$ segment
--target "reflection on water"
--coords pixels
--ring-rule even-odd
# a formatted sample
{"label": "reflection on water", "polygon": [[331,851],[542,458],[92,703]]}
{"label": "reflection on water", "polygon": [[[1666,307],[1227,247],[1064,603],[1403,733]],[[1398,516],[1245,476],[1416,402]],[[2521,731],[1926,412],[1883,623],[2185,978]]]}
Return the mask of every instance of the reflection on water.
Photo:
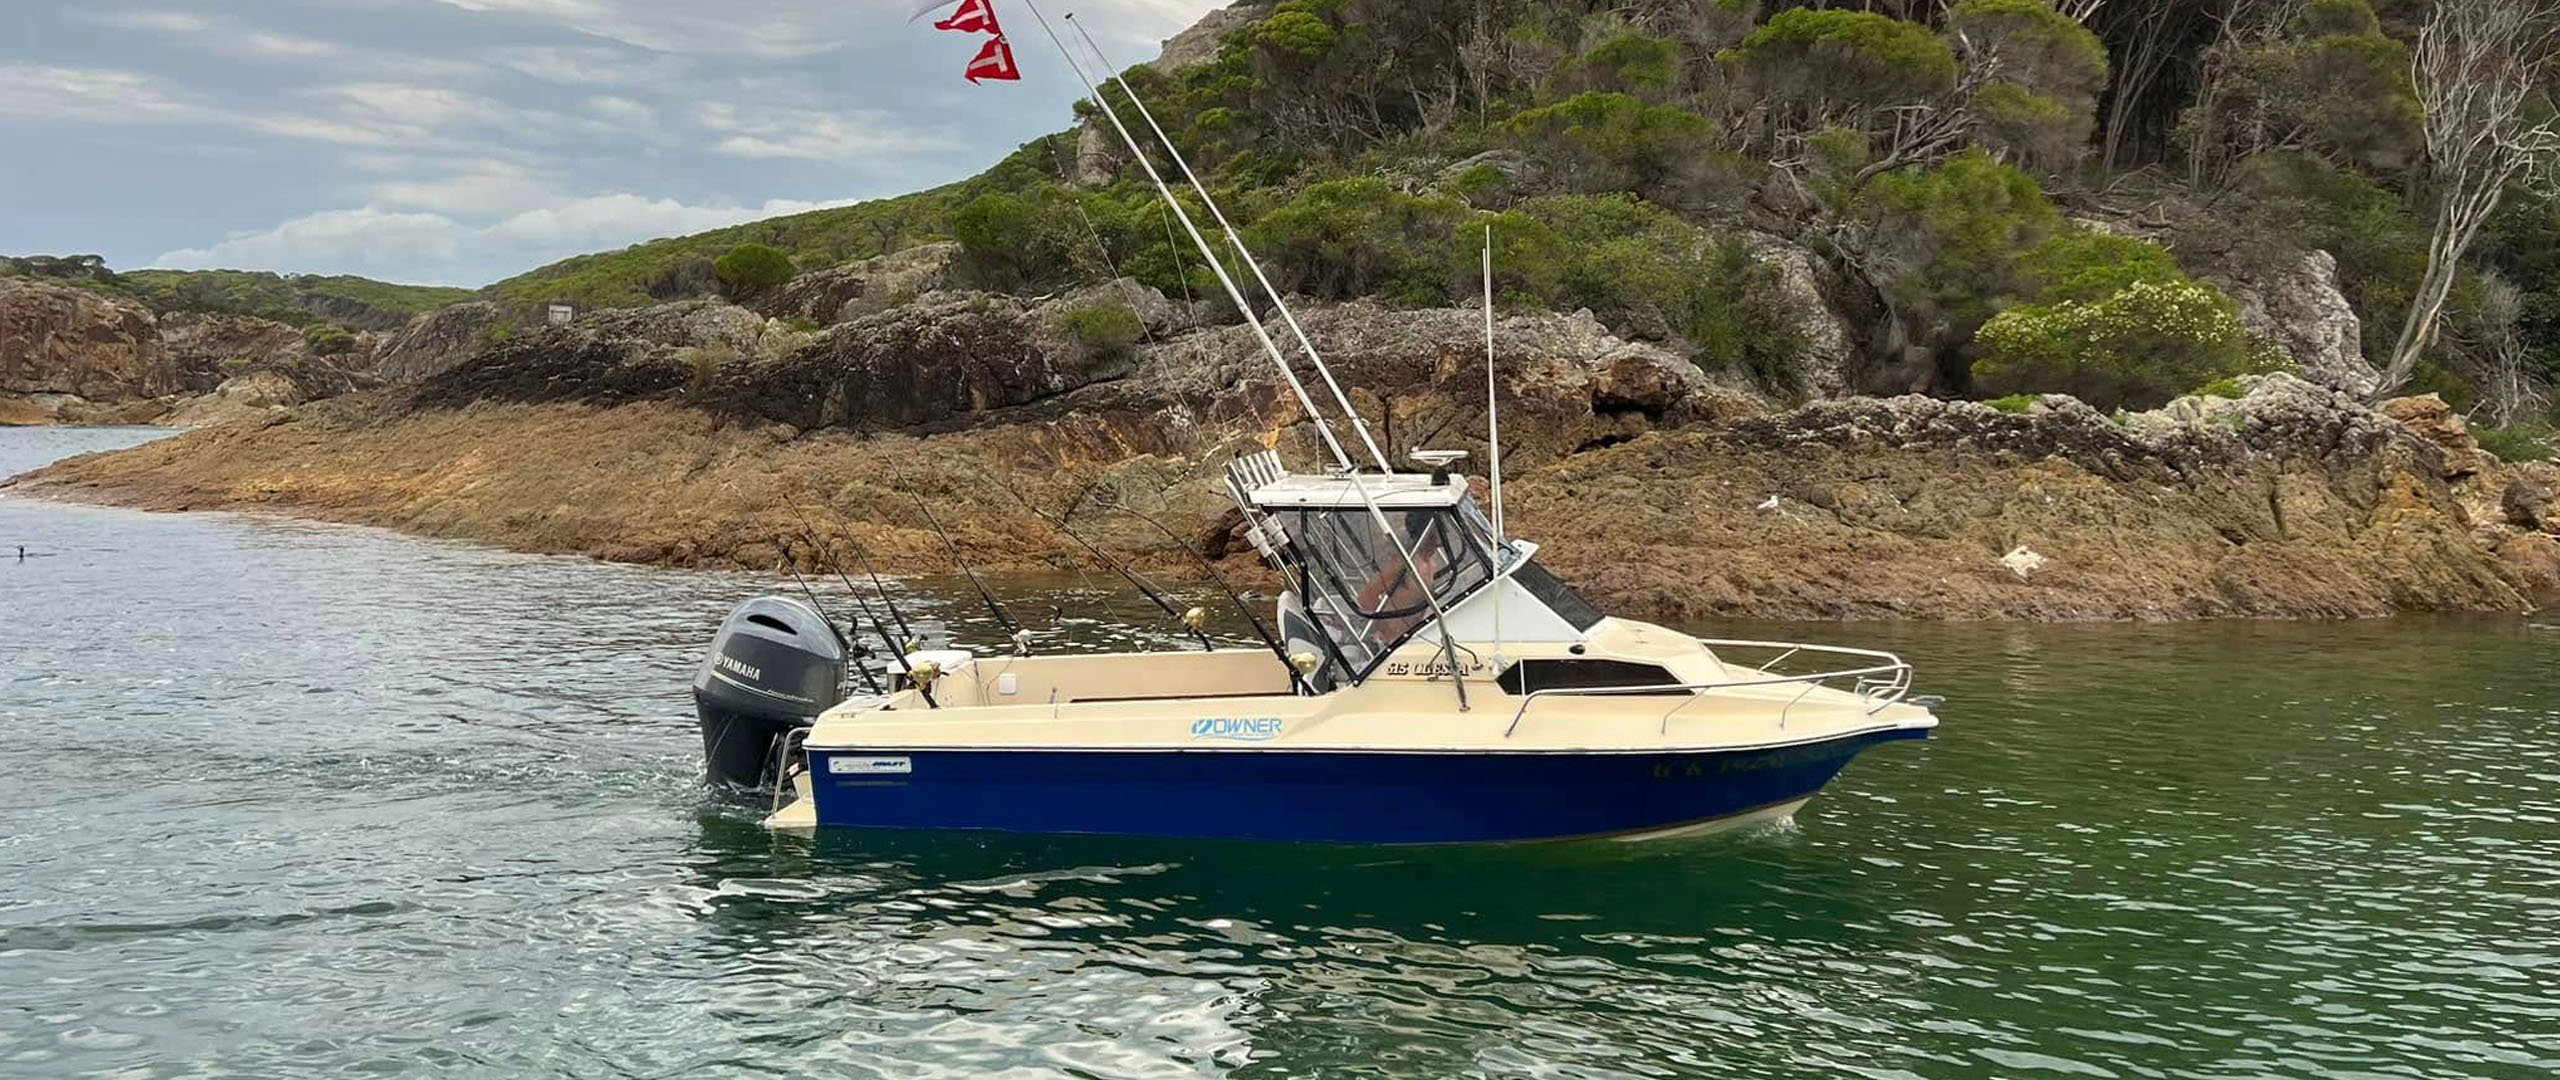
{"label": "reflection on water", "polygon": [[[2560,632],[2504,621],[2146,627],[1705,627],[1900,648],[1947,703],[1940,739],[1867,753],[1793,825],[1677,843],[1421,850],[916,834],[775,838],[753,826],[758,808],[702,795],[684,684],[713,624],[734,600],[777,582],[517,556],[288,520],[155,515],[0,498],[0,539],[52,554],[0,568],[0,1075],[338,1076],[371,1071],[465,1075],[1280,1076],[2545,1076],[2560,1065]],[[969,593],[924,583],[908,599],[966,641],[999,641]],[[1099,610],[1078,583],[1011,581],[1018,610]],[[1099,621],[1055,627],[1051,648],[1109,648],[1129,635]],[[0,470],[42,455],[21,432],[0,432]]]}

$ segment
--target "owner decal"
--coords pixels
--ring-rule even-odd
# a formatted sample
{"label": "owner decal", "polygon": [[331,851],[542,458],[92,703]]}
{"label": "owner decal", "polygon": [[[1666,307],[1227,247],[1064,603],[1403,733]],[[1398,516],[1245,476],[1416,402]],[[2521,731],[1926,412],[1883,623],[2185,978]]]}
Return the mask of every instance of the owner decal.
{"label": "owner decal", "polygon": [[1195,720],[1191,727],[1192,737],[1238,741],[1266,741],[1277,737],[1282,733],[1283,723],[1281,717],[1212,717]]}

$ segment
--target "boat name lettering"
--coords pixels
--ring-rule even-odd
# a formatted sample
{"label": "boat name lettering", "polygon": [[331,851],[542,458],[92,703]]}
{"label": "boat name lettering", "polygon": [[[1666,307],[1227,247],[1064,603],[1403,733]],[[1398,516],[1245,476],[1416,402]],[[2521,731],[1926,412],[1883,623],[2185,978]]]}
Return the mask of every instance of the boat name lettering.
{"label": "boat name lettering", "polygon": [[1212,717],[1195,720],[1191,726],[1191,733],[1194,738],[1207,738],[1246,741],[1262,741],[1276,738],[1282,733],[1283,723],[1281,717]]}
{"label": "boat name lettering", "polygon": [[828,773],[839,775],[903,775],[912,773],[912,759],[905,757],[862,757],[837,756],[828,758]]}
{"label": "boat name lettering", "polygon": [[761,680],[760,668],[737,661],[724,653],[717,656],[716,661],[717,666],[752,680]]}
{"label": "boat name lettering", "polygon": [[[1439,677],[1449,675],[1451,668],[1444,659],[1421,663],[1407,662],[1389,662],[1383,672],[1389,676]],[[1479,674],[1488,669],[1481,661],[1474,661],[1463,665],[1463,671],[1468,674]]]}

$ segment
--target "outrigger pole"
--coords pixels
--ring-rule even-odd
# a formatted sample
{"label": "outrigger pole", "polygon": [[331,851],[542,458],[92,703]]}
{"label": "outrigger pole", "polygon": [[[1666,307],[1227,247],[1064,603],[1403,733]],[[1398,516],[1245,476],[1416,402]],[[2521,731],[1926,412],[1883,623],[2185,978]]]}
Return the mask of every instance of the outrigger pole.
{"label": "outrigger pole", "polygon": [[1064,17],[1075,29],[1112,80],[1121,89],[1196,192],[1256,280],[1329,389],[1383,473],[1393,473],[1392,464],[1373,439],[1363,417],[1356,410],[1311,341],[1246,245],[1239,232],[1227,219],[1187,161],[1103,50],[1071,13]]}
{"label": "outrigger pole", "polygon": [[1503,497],[1496,380],[1494,306],[1492,267],[1492,229],[1489,224],[1485,230],[1482,264],[1488,415],[1488,451],[1490,479],[1491,519],[1495,553],[1494,578],[1490,598],[1492,603],[1493,651],[1497,668],[1502,664],[1502,604],[1501,581],[1503,557],[1508,551],[1503,518]]}
{"label": "outrigger pole", "polygon": [[[1462,668],[1446,624],[1446,612],[1428,578],[1420,570],[1403,538],[1398,535],[1305,387],[1233,279],[1186,209],[1181,207],[1156,167],[1079,61],[1058,36],[1034,0],[1023,0],[1098,106],[1111,121],[1114,128],[1207,261],[1210,268],[1284,378],[1384,536],[1393,544],[1411,580],[1421,585],[1435,617],[1447,663],[1462,710],[1469,709]],[[1311,351],[1310,355],[1329,384],[1334,383],[1324,365]],[[1392,471],[1371,441],[1370,448],[1384,470]],[[1211,212],[1217,213],[1216,205],[1203,188],[1199,189]],[[1348,402],[1335,384],[1334,391],[1348,411]],[[1355,411],[1348,413],[1355,424],[1361,423]],[[1227,226],[1228,235],[1234,239],[1233,227]],[[1169,140],[1165,141],[1168,152],[1173,149]],[[1163,138],[1160,127],[1156,133]]]}

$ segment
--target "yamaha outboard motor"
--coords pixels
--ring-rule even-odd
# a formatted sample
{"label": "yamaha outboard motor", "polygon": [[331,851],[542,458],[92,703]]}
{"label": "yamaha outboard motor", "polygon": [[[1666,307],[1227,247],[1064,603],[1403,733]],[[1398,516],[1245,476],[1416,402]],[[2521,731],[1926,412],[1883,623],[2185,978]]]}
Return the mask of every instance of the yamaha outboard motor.
{"label": "yamaha outboard motor", "polygon": [[756,788],[770,785],[777,776],[787,734],[812,724],[820,713],[840,701],[847,660],[843,640],[818,612],[799,600],[768,595],[744,602],[726,617],[693,684],[708,777],[714,783]]}

